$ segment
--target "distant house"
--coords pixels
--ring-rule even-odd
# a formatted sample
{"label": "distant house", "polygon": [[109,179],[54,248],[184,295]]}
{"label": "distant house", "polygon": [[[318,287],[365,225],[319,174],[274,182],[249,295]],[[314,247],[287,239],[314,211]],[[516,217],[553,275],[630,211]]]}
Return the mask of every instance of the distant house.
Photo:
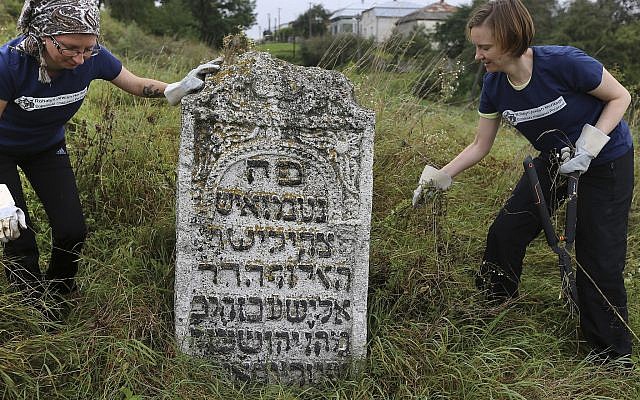
{"label": "distant house", "polygon": [[381,42],[389,38],[396,26],[396,22],[401,18],[424,7],[424,3],[420,4],[408,2],[396,1],[387,2],[375,5],[363,11],[360,20],[360,34],[366,38],[373,37],[376,41]]}
{"label": "distant house", "polygon": [[396,27],[398,32],[405,35],[408,35],[416,29],[424,28],[426,33],[434,32],[437,24],[445,20],[457,11],[458,7],[448,4],[443,0],[437,2],[405,15],[396,22]]}
{"label": "distant house", "polygon": [[343,8],[334,11],[329,18],[330,23],[329,28],[329,33],[335,35],[345,33],[350,33],[359,34],[359,20],[362,12],[376,4],[368,1],[361,0],[350,4]]}

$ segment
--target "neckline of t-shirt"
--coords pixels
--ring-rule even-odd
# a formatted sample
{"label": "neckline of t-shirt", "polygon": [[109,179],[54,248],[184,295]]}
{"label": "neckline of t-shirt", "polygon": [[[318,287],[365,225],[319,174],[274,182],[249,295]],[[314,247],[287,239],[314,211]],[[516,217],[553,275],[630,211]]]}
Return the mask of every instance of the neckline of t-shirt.
{"label": "neckline of t-shirt", "polygon": [[[62,68],[59,74],[58,74],[54,77],[49,74],[51,80],[51,84],[62,81],[63,80],[68,78],[69,76],[73,78],[74,77],[78,74],[78,68],[82,66],[83,65],[79,65],[78,67],[71,69]],[[47,73],[49,73],[48,70]]]}
{"label": "neckline of t-shirt", "polygon": [[521,91],[522,90],[530,83],[532,76],[530,76],[528,80],[525,82],[519,85],[514,84],[510,79],[508,75],[507,74],[507,79],[512,88],[517,91]]}
{"label": "neckline of t-shirt", "polygon": [[530,83],[533,76],[535,65],[535,51],[533,47],[530,47],[532,52],[532,70],[531,74],[526,82],[523,83],[518,85],[513,83],[510,79],[508,75],[508,74],[505,73],[508,82],[513,89],[517,91],[520,91],[527,87],[529,83]]}

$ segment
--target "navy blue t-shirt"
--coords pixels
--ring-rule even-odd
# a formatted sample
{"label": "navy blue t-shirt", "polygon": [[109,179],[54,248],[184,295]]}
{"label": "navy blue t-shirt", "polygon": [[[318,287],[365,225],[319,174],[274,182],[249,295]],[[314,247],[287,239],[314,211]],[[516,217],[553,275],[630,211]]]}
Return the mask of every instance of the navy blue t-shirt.
{"label": "navy blue t-shirt", "polygon": [[80,108],[92,80],[97,79],[112,80],[118,76],[122,68],[122,63],[103,47],[98,55],[85,59],[84,63],[72,70],[64,70],[48,84],[37,81],[39,65],[35,57],[14,48],[24,39],[20,37],[11,41],[0,47],[0,99],[7,101],[7,105],[0,118],[0,148],[16,154],[33,154],[47,149],[64,139],[64,125]]}
{"label": "navy blue t-shirt", "polygon": [[[545,152],[567,146],[567,138],[574,145],[585,123],[595,125],[605,105],[603,101],[586,93],[597,88],[602,81],[603,65],[577,48],[566,46],[533,46],[533,69],[530,81],[523,87],[515,87],[509,82],[505,73],[499,72],[485,74],[479,109],[480,115],[487,118],[497,118],[501,116],[525,136],[538,151]],[[609,135],[610,139],[594,161],[592,165],[598,165],[617,158],[623,155],[632,148],[632,138],[627,124],[623,119]]]}

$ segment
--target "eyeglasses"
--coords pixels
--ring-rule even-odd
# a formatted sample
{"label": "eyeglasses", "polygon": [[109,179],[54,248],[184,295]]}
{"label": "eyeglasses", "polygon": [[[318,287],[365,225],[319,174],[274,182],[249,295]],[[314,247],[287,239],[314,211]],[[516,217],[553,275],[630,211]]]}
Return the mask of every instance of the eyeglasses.
{"label": "eyeglasses", "polygon": [[75,57],[78,55],[83,54],[81,55],[86,58],[95,56],[100,52],[100,47],[97,43],[93,48],[87,49],[83,51],[70,49],[68,48],[63,48],[59,42],[52,36],[49,36],[53,44],[56,48],[60,54],[66,57]]}

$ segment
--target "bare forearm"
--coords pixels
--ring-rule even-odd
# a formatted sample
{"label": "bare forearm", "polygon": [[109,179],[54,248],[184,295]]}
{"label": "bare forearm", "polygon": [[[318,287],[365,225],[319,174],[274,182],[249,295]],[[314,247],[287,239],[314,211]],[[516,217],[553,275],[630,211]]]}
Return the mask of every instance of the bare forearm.
{"label": "bare forearm", "polygon": [[488,154],[493,145],[497,132],[500,119],[489,119],[481,117],[479,119],[477,131],[473,142],[470,144],[441,170],[453,178],[465,169],[469,168],[477,163]]}
{"label": "bare forearm", "polygon": [[485,157],[488,151],[483,149],[474,143],[473,143],[468,146],[452,160],[447,165],[442,168],[442,171],[446,173],[453,178],[460,173],[476,164]]}
{"label": "bare forearm", "polygon": [[167,83],[149,78],[139,77],[133,74],[125,68],[123,66],[120,74],[111,82],[121,89],[129,93],[137,96],[150,98],[157,97],[162,97],[167,86]]}
{"label": "bare forearm", "polygon": [[607,135],[616,127],[623,117],[630,103],[631,99],[630,95],[611,100],[605,106],[595,126]]}
{"label": "bare forearm", "polygon": [[623,117],[631,101],[631,97],[627,89],[622,86],[607,70],[603,68],[603,76],[600,85],[595,89],[589,92],[589,94],[603,101],[605,106],[595,126],[607,135],[614,129]]}
{"label": "bare forearm", "polygon": [[139,93],[133,93],[136,95],[144,97],[153,98],[162,97],[167,84],[163,82],[151,79],[143,79]]}

